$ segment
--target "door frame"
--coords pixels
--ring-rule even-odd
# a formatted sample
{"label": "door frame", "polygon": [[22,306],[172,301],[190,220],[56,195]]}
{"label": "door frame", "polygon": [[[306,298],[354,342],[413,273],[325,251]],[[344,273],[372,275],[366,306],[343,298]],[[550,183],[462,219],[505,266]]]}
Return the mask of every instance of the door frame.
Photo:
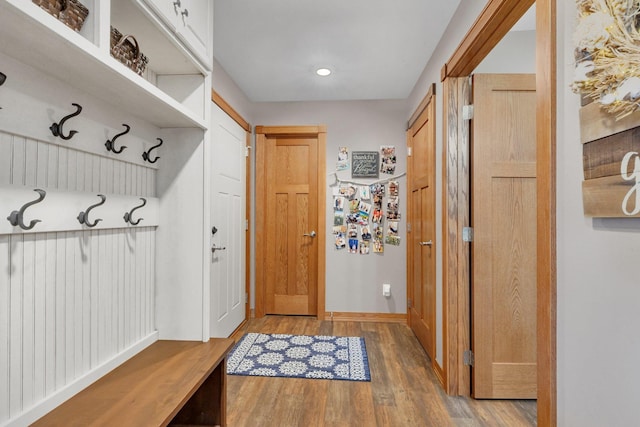
{"label": "door frame", "polygon": [[[249,219],[251,210],[251,171],[250,156],[247,154],[245,163],[246,179],[245,197],[246,203],[245,210],[247,218],[245,218],[247,225],[245,231],[245,291],[246,295],[245,306],[245,319],[235,330],[241,329],[247,322],[250,317],[250,301],[251,297],[250,288],[251,279],[250,274],[251,246],[250,244],[251,230],[250,226],[251,222]],[[231,105],[226,102],[222,96],[212,89],[211,100],[236,122],[237,124],[245,130],[246,136],[246,143],[247,151],[251,146],[251,142],[252,128],[249,122],[244,119]]]}
{"label": "door frame", "polygon": [[[315,137],[318,141],[318,161],[317,222],[318,226],[317,235],[318,252],[317,273],[317,320],[325,320],[325,305],[326,225],[326,131],[326,125],[319,125],[315,126],[255,126],[256,142],[256,212],[264,211],[266,204],[266,181],[260,178],[266,176],[266,166],[265,145],[267,136],[284,136]],[[255,315],[257,319],[265,316],[266,276],[266,229],[265,216],[256,215],[256,278],[255,301]]]}
{"label": "door frame", "polygon": [[469,193],[464,194],[464,183],[469,177],[468,141],[464,142],[462,113],[463,82],[531,6],[536,2],[536,96],[537,224],[538,235],[537,250],[537,339],[538,387],[537,420],[539,426],[555,426],[557,422],[556,345],[557,282],[556,271],[556,119],[557,115],[556,60],[556,0],[490,0],[441,71],[441,79],[444,85],[444,113],[443,212],[443,236],[448,236],[443,243],[443,263],[444,285],[443,322],[458,326],[445,332],[445,356],[447,393],[468,395],[469,369],[463,365],[462,358],[465,342],[464,332],[469,328],[468,293],[468,245],[462,244],[461,229],[469,208]]}

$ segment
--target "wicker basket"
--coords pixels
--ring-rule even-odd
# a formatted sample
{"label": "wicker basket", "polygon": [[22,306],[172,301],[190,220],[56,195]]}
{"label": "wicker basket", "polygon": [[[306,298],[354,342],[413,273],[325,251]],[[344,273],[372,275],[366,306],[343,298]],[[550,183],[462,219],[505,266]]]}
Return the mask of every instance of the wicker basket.
{"label": "wicker basket", "polygon": [[85,20],[88,15],[89,11],[79,0],[32,0],[33,3],[36,4],[53,16],[74,30],[79,32],[83,25]]}
{"label": "wicker basket", "polygon": [[130,35],[124,35],[111,25],[110,39],[111,55],[116,59],[138,74],[142,76],[148,63],[148,58],[140,51],[138,43],[134,36]]}

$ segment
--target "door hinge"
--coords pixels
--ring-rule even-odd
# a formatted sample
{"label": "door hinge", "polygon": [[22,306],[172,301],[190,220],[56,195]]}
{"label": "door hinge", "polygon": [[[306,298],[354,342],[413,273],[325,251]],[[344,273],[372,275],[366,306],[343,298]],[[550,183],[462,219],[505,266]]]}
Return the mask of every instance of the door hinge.
{"label": "door hinge", "polygon": [[245,230],[249,230],[249,221],[247,218],[245,221]]}
{"label": "door hinge", "polygon": [[464,243],[465,242],[473,242],[474,232],[472,227],[463,227],[462,238]]}
{"label": "door hinge", "polygon": [[249,151],[251,148],[251,146],[245,146],[245,157],[249,157]]}
{"label": "door hinge", "polygon": [[474,115],[474,106],[472,105],[464,105],[462,108],[462,115],[463,120],[469,120],[473,119]]}
{"label": "door hinge", "polygon": [[245,294],[245,303],[246,305],[249,301],[249,295],[247,291]]}
{"label": "door hinge", "polygon": [[409,299],[407,301],[407,307],[410,308],[412,307],[412,301],[413,300]]}
{"label": "door hinge", "polygon": [[464,366],[474,366],[474,353],[470,350],[466,350],[463,354],[463,358]]}
{"label": "door hinge", "polygon": [[411,224],[412,223],[407,223],[407,232],[410,233],[412,229]]}
{"label": "door hinge", "polygon": [[410,157],[412,156],[412,147],[407,147],[407,156]]}

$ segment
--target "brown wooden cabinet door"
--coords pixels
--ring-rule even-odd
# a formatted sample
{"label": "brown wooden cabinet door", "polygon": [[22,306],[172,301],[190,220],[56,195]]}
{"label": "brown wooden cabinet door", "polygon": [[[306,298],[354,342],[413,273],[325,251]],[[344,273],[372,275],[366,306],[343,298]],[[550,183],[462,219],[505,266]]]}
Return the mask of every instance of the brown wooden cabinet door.
{"label": "brown wooden cabinet door", "polygon": [[534,75],[478,75],[473,77],[474,114],[472,126],[472,221],[474,232],[472,247],[472,344],[475,360],[472,370],[472,393],[475,398],[537,398],[536,330],[536,100]]}

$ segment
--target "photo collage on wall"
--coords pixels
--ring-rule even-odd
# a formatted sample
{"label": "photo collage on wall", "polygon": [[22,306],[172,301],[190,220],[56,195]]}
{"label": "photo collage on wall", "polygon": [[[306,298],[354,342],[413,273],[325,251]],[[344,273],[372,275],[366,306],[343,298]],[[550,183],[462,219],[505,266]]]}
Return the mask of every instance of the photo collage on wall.
{"label": "photo collage on wall", "polygon": [[[385,245],[400,246],[399,227],[400,216],[399,209],[399,182],[390,177],[386,180],[369,184],[364,184],[338,181],[333,190],[334,202],[334,213],[333,232],[336,250],[347,249],[347,253],[366,255],[370,253],[383,254]],[[394,175],[395,171],[395,146],[381,146],[381,173]],[[337,171],[348,169],[349,165],[349,151],[347,147],[339,147],[338,160],[336,166]]]}

